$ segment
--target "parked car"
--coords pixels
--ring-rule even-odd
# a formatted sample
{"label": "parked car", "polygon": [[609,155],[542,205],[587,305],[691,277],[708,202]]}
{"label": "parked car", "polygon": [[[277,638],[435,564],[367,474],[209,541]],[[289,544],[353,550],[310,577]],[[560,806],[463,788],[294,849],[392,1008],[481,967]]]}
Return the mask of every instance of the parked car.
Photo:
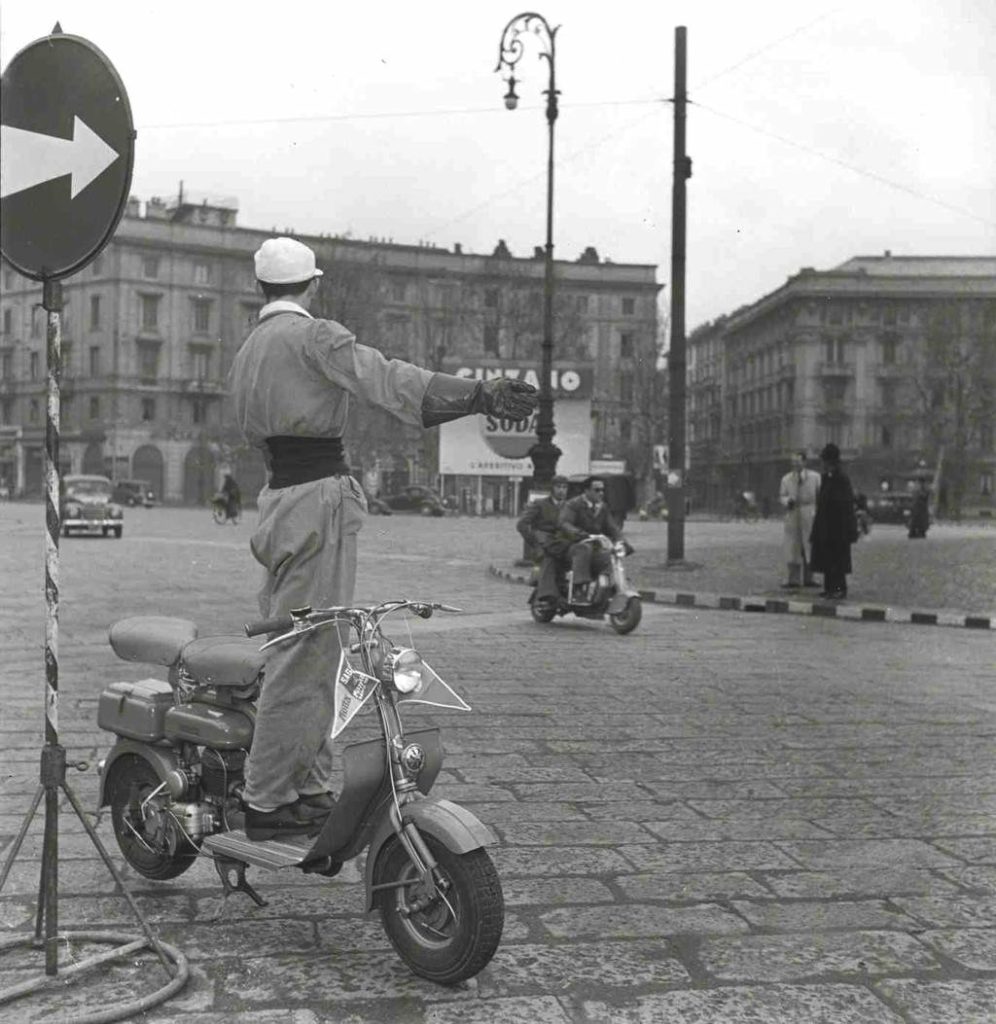
{"label": "parked car", "polygon": [[148,481],[139,479],[131,479],[127,480],[120,480],[115,483],[112,495],[114,501],[129,507],[140,505],[151,509],[156,503],[155,494]]}
{"label": "parked car", "polygon": [[444,502],[440,495],[428,487],[421,485],[410,485],[393,495],[387,496],[384,500],[389,507],[394,510],[419,512],[424,515],[443,516],[446,510]]}
{"label": "parked car", "polygon": [[368,512],[372,515],[392,515],[393,511],[386,501],[379,497],[373,496],[364,491],[367,502]]}
{"label": "parked car", "polygon": [[912,494],[899,491],[893,492],[881,492],[867,497],[867,511],[874,523],[889,523],[905,525],[909,519],[913,501]]}
{"label": "parked car", "polygon": [[97,475],[65,475],[60,482],[60,507],[61,531],[64,536],[69,536],[71,532],[97,534],[121,538],[123,533],[123,508],[113,500],[113,485],[108,477]]}

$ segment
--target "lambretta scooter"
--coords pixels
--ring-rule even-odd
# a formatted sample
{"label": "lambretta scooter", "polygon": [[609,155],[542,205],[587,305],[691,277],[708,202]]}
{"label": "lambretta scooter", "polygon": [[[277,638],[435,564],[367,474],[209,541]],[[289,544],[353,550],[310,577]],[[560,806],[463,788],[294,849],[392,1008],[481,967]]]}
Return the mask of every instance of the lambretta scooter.
{"label": "lambretta scooter", "polygon": [[633,548],[624,540],[613,541],[604,535],[593,535],[580,542],[593,545],[609,555],[609,570],[598,580],[593,601],[586,592],[583,596],[573,580],[573,571],[558,572],[558,584],[559,594],[556,602],[537,600],[538,566],[535,571],[529,601],[532,618],[539,623],[548,623],[558,616],[573,614],[579,617],[600,620],[607,616],[612,627],[618,634],[627,634],[636,628],[642,617],[642,605],[639,592],[628,585],[622,560],[633,552]]}
{"label": "lambretta scooter", "polygon": [[[246,879],[246,867],[289,868],[331,877],[366,848],[366,910],[377,909],[393,947],[415,974],[449,985],[473,976],[491,960],[500,940],[504,918],[502,886],[485,846],[496,842],[490,830],[469,811],[450,801],[428,795],[444,761],[438,728],[404,732],[398,706],[407,701],[463,711],[471,709],[411,647],[395,646],[381,631],[386,616],[406,609],[425,619],[436,610],[457,611],[439,603],[393,600],[371,607],[304,608],[287,617],[246,625],[246,636],[279,633],[263,644],[237,636],[198,637],[196,624],[186,619],[159,617],[129,617],[111,626],[110,643],[120,658],[167,667],[169,681],[112,682],[99,697],[98,724],[119,737],[101,765],[99,806],[109,805],[114,833],[126,861],[144,877],[161,880],[178,877],[201,856],[212,857],[227,897],[240,890],[262,906],[266,902]],[[334,807],[317,835],[251,842],[244,832],[243,767],[253,734],[256,701],[265,671],[265,649],[292,642],[319,628],[338,628],[343,649],[335,675],[333,738],[366,706],[376,709],[382,736],[343,748],[343,782]]]}

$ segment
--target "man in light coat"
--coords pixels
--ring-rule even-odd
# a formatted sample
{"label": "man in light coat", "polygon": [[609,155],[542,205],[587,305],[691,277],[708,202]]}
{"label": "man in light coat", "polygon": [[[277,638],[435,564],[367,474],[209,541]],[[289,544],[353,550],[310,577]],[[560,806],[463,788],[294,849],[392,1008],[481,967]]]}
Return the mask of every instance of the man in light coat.
{"label": "man in light coat", "polygon": [[792,456],[793,468],[781,479],[779,499],[785,511],[783,550],[788,569],[787,581],[781,586],[786,589],[797,589],[801,586],[814,587],[818,585],[813,578],[806,546],[810,536],[820,483],[820,474],[806,467],[807,454],[801,449]]}

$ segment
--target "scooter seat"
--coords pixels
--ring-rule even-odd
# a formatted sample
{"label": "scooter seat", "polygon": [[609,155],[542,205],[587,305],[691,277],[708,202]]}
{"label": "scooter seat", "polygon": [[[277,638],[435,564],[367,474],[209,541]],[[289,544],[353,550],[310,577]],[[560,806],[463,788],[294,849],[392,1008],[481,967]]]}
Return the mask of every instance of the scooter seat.
{"label": "scooter seat", "polygon": [[211,686],[246,686],[257,680],[265,664],[265,655],[259,651],[259,641],[235,636],[215,636],[192,640],[183,647],[181,655],[181,667],[200,683]]}
{"label": "scooter seat", "polygon": [[136,616],[120,620],[112,625],[109,632],[109,642],[120,659],[172,667],[177,662],[184,648],[198,636],[196,624],[186,619],[157,616]]}

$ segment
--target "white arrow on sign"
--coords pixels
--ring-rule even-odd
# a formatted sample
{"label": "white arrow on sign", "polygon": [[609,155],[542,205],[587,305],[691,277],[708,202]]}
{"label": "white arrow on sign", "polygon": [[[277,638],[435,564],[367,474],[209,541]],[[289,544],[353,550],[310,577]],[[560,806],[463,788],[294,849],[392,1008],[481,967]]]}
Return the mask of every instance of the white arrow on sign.
{"label": "white arrow on sign", "polygon": [[71,198],[73,198],[121,156],[78,117],[74,115],[73,138],[69,140],[0,124],[0,199],[56,178],[71,174]]}

